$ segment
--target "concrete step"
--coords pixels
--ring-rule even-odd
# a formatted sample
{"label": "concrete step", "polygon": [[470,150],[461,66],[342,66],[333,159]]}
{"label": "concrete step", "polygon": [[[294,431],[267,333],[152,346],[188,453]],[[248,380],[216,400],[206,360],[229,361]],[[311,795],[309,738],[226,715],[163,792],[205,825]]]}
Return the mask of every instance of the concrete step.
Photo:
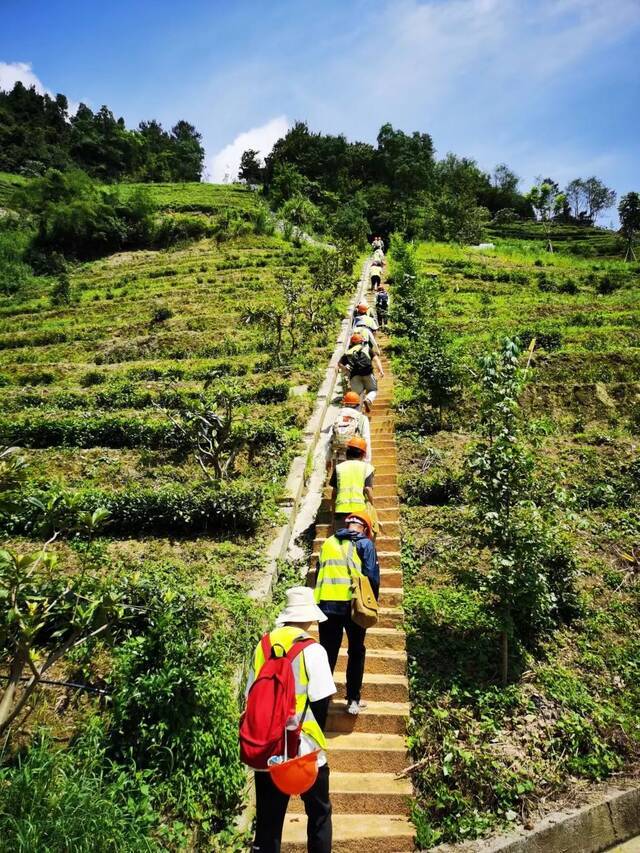
{"label": "concrete step", "polygon": [[406,734],[406,728],[409,715],[409,704],[402,702],[395,703],[370,700],[366,709],[362,709],[358,715],[351,715],[346,712],[346,702],[341,698],[330,701],[326,727],[327,732],[339,732],[346,733],[355,731],[366,733],[381,733],[402,735]]}
{"label": "concrete step", "polygon": [[396,734],[351,732],[347,733],[332,732],[327,734],[328,753],[329,763],[332,771],[353,772],[356,767],[360,773],[376,772],[398,773],[411,763],[407,753],[405,739],[402,735]]}
{"label": "concrete step", "polygon": [[[414,850],[414,837],[415,831],[407,816],[401,815],[335,814],[333,818],[333,830],[332,853],[361,853],[365,850],[369,853],[403,853]],[[306,816],[291,813],[286,816],[283,836],[282,853],[307,853]]]}
{"label": "concrete step", "polygon": [[[378,673],[368,673],[365,668],[362,691],[362,697],[363,701],[390,702],[408,702],[408,681],[405,675]],[[346,674],[336,672],[333,677],[338,689],[338,696],[346,698]]]}
{"label": "concrete step", "polygon": [[379,618],[377,625],[377,627],[397,627],[402,625],[404,617],[404,614],[401,608],[391,607],[380,607],[378,612]]}
{"label": "concrete step", "polygon": [[[391,650],[401,651],[405,649],[406,638],[404,631],[398,628],[390,627],[380,627],[377,626],[367,629],[366,638],[366,649]],[[317,625],[313,625],[309,632],[312,637],[318,638],[318,630]],[[343,643],[346,649],[346,634],[343,638]]]}
{"label": "concrete step", "polygon": [[[409,813],[412,788],[410,781],[405,778],[396,778],[392,773],[369,773],[332,771],[330,779],[330,795],[334,815],[339,813],[358,814],[396,815]],[[297,814],[304,813],[304,803],[300,797],[292,797],[289,806],[289,813]]]}
{"label": "concrete step", "polygon": [[378,601],[379,607],[390,607],[392,608],[397,607],[402,604],[403,596],[403,592],[402,588],[387,588],[381,590]]}
{"label": "concrete step", "polygon": [[[406,653],[402,650],[389,650],[367,649],[365,671],[372,674],[378,674],[383,673],[388,674],[405,675],[407,666]],[[348,657],[346,647],[340,649],[336,669],[336,673],[345,673]]]}

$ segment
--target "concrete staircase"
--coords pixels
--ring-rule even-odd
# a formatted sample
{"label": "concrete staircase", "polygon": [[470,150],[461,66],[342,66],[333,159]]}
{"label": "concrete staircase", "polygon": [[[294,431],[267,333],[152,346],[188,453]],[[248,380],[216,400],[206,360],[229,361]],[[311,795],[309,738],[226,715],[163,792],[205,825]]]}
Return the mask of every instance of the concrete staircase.
{"label": "concrete staircase", "polygon": [[[400,567],[399,513],[397,489],[397,460],[391,404],[393,382],[388,361],[382,357],[385,376],[379,383],[379,393],[371,415],[373,463],[376,469],[374,484],[375,502],[383,528],[376,542],[381,570],[380,618],[376,627],[367,631],[367,654],[362,697],[369,705],[356,718],[345,713],[346,636],[339,656],[335,677],[338,693],[330,705],[327,728],[331,799],[333,806],[333,853],[403,853],[414,849],[414,829],[409,819],[411,783],[395,775],[408,764],[404,735],[409,712],[406,666],[405,636],[402,627],[402,577]],[[306,853],[306,818],[302,801],[292,797],[285,824],[282,853]],[[318,515],[312,561],[314,567],[322,544],[332,531],[332,519],[329,513],[330,491],[327,487]]]}

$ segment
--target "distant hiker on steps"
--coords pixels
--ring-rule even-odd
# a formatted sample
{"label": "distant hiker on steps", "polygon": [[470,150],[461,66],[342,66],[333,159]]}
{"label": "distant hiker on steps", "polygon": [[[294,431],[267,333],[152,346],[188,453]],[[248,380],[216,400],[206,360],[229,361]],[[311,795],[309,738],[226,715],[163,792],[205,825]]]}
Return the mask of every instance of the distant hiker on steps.
{"label": "distant hiker on steps", "polygon": [[363,461],[367,448],[365,440],[359,435],[348,440],[346,448],[346,460],[336,466],[329,481],[329,485],[333,488],[332,503],[335,529],[342,527],[346,516],[355,512],[367,512],[367,504],[374,505],[373,484],[375,468],[371,463]]}
{"label": "distant hiker on steps", "polygon": [[376,301],[376,311],[378,323],[381,329],[385,328],[387,325],[389,309],[389,295],[385,287],[381,286],[377,292]]}
{"label": "distant hiker on steps", "polygon": [[367,704],[361,702],[361,693],[365,664],[366,649],[365,644],[366,629],[355,623],[351,617],[351,573],[358,572],[369,578],[374,595],[378,599],[380,580],[380,573],[375,546],[371,540],[371,518],[361,510],[345,517],[345,525],[323,543],[319,557],[314,595],[319,607],[328,618],[319,624],[320,643],[326,650],[332,673],[335,669],[345,630],[348,639],[346,679],[346,712],[356,716]]}
{"label": "distant hiker on steps", "polygon": [[378,329],[378,325],[373,309],[369,306],[367,302],[363,301],[356,306],[353,317],[353,332],[360,332],[361,328],[364,327],[368,328],[374,334]]}
{"label": "distant hiker on steps", "polygon": [[370,286],[370,290],[375,291],[379,288],[382,280],[382,267],[381,263],[377,262],[372,262],[369,269]]}
{"label": "distant hiker on steps", "polygon": [[368,417],[360,410],[361,402],[360,397],[355,391],[349,391],[343,395],[342,406],[338,411],[331,429],[327,467],[327,471],[332,471],[332,466],[345,460],[347,444],[352,437],[360,436],[365,440],[367,447],[364,459],[366,463],[371,461],[371,448],[370,425]]}
{"label": "distant hiker on steps", "polygon": [[[329,796],[329,772],[324,731],[330,697],[336,690],[325,649],[307,633],[314,622],[324,623],[328,618],[315,602],[313,591],[305,586],[287,589],[287,604],[277,619],[275,629],[264,636],[256,648],[246,690],[247,703],[240,727],[240,747],[242,761],[254,770],[256,797],[256,828],[252,851],[256,853],[279,853],[285,818],[291,793],[300,793],[307,816],[308,853],[332,853],[332,809]],[[289,714],[295,706],[294,716]]]}
{"label": "distant hiker on steps", "polygon": [[384,374],[380,358],[376,355],[372,357],[362,335],[354,332],[350,340],[350,347],[340,360],[338,367],[349,379],[350,389],[360,396],[365,395],[363,401],[366,411],[369,412],[377,395],[377,383],[374,373],[374,364],[378,368],[381,378]]}

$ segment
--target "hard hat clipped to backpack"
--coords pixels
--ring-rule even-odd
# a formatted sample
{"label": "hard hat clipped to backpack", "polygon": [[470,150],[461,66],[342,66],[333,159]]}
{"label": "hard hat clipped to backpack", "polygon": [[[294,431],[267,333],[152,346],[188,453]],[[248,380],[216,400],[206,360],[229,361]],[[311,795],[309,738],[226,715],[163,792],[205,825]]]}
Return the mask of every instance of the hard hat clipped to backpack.
{"label": "hard hat clipped to backpack", "polygon": [[318,774],[318,762],[317,758],[320,750],[318,750],[287,760],[286,755],[283,760],[279,761],[280,756],[275,756],[268,762],[268,769],[272,780],[278,789],[287,795],[299,795],[309,790],[316,781]]}

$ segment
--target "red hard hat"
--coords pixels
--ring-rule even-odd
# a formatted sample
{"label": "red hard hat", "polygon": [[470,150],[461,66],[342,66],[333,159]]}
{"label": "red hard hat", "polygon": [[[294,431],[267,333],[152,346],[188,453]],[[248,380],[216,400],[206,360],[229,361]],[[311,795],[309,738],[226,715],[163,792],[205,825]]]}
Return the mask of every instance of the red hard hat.
{"label": "red hard hat", "polygon": [[369,309],[369,305],[365,303],[361,303],[357,305],[357,312],[360,314],[366,314]]}
{"label": "red hard hat", "polygon": [[351,344],[355,344],[362,343],[364,340],[363,336],[357,333],[355,333],[350,337],[350,342]]}
{"label": "red hard hat", "polygon": [[306,792],[312,787],[318,777],[318,768],[317,757],[319,750],[277,764],[269,765],[269,770],[272,780],[278,789],[289,795],[298,795]]}
{"label": "red hard hat", "polygon": [[358,393],[351,391],[345,393],[342,401],[343,405],[359,405],[361,401]]}

